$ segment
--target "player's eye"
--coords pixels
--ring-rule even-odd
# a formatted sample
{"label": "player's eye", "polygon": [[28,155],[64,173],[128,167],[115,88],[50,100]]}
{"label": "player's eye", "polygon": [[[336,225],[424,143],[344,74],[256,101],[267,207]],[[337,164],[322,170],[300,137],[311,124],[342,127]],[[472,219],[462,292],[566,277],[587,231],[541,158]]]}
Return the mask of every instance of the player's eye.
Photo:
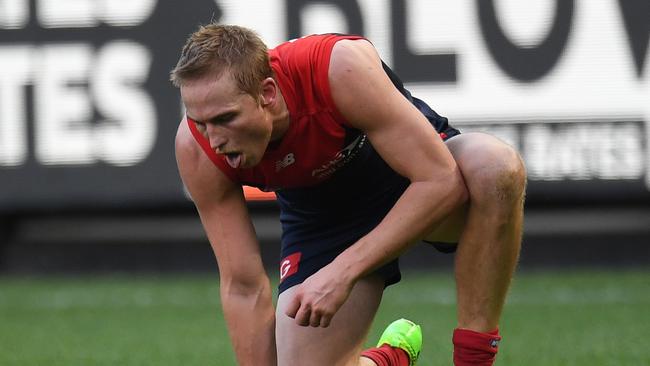
{"label": "player's eye", "polygon": [[228,123],[235,119],[237,117],[237,113],[233,112],[232,113],[228,113],[215,118],[211,120],[211,123],[219,124],[223,124]]}

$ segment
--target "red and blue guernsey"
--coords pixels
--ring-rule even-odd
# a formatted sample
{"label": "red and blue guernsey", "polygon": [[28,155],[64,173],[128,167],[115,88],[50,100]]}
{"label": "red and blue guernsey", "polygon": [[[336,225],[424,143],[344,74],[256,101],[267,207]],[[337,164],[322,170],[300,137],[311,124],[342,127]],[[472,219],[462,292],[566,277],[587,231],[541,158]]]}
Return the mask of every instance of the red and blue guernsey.
{"label": "red and blue guernsey", "polygon": [[[363,132],[350,126],[337,109],[330,93],[328,74],[331,52],[335,42],[344,39],[364,39],[358,36],[327,34],[308,36],[284,43],[269,51],[271,66],[289,111],[290,123],[288,130],[279,143],[269,147],[258,166],[246,169],[234,169],[226,162],[225,157],[218,155],[210,148],[209,143],[197,130],[195,125],[188,119],[190,130],[215,165],[234,182],[259,188],[265,191],[275,191],[281,210],[280,219],[283,227],[282,246],[282,258],[301,252],[301,266],[317,269],[327,264],[339,253],[375,227],[387,213],[408,185],[408,180],[394,172],[378,155]],[[384,69],[397,89],[421,111],[443,138],[454,136],[458,131],[448,126],[447,119],[438,115],[422,101],[411,96],[394,73],[384,64]],[[282,280],[280,291],[302,281],[303,277],[294,275]]]}

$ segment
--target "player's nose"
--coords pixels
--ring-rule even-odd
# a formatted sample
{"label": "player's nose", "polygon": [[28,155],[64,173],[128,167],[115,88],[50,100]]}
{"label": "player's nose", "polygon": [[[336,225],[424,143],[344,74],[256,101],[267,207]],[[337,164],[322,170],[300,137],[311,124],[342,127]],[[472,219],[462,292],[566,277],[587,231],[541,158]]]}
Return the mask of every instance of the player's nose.
{"label": "player's nose", "polygon": [[227,142],[227,138],[221,133],[220,133],[219,129],[215,127],[208,124],[207,128],[207,132],[211,148],[218,153],[222,152]]}

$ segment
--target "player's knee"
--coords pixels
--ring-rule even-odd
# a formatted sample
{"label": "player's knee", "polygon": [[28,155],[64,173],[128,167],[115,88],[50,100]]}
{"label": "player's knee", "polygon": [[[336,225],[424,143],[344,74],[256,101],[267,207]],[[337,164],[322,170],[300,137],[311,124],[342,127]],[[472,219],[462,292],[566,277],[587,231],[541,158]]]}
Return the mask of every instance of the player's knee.
{"label": "player's knee", "polygon": [[504,144],[495,146],[491,146],[489,153],[484,155],[483,161],[477,165],[476,171],[470,189],[471,200],[475,203],[484,205],[511,206],[512,204],[521,202],[525,191],[526,181],[526,172],[524,164],[518,153],[511,146]]}
{"label": "player's knee", "polygon": [[522,159],[518,153],[510,146],[503,147],[503,160],[497,165],[496,180],[495,185],[498,198],[506,202],[519,202],[525,193],[526,179],[526,170]]}

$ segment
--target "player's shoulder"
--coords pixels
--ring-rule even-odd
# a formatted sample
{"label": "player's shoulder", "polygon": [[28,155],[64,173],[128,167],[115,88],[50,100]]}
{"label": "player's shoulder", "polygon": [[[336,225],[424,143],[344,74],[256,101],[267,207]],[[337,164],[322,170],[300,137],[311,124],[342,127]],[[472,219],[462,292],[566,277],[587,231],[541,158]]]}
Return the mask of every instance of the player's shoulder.
{"label": "player's shoulder", "polygon": [[[181,157],[185,157],[196,156],[196,154],[200,153],[200,148],[198,144],[190,131],[186,117],[183,117],[178,126],[175,138],[175,148],[177,159]],[[178,161],[179,165],[182,161]]]}
{"label": "player's shoulder", "polygon": [[303,37],[294,38],[280,44],[279,47],[303,47],[311,45],[339,39],[352,38],[357,37],[352,35],[347,35],[335,33],[324,33],[322,34],[312,34],[301,36]]}
{"label": "player's shoulder", "polygon": [[186,186],[190,183],[191,180],[194,180],[196,175],[200,170],[198,169],[203,159],[201,150],[199,145],[192,134],[188,125],[187,119],[183,118],[180,122],[177,131],[175,139],[175,150],[176,160],[179,172]]}
{"label": "player's shoulder", "polygon": [[193,134],[191,130],[186,117],[184,117],[179,124],[175,139],[175,150],[178,167],[183,176],[186,170],[194,174],[198,171],[197,168],[204,164],[208,164],[208,166],[212,167],[212,163],[205,154],[196,138]]}
{"label": "player's shoulder", "polygon": [[327,33],[323,34],[313,34],[289,40],[270,50],[272,54],[286,55],[287,54],[298,54],[303,53],[312,55],[321,53],[328,54],[331,49],[336,43],[344,41],[364,40],[363,36],[332,33]]}
{"label": "player's shoulder", "polygon": [[191,141],[191,133],[188,126],[187,125],[187,118],[183,117],[179,123],[177,130],[176,137],[176,143],[186,144],[190,139]]}
{"label": "player's shoulder", "polygon": [[357,67],[365,62],[376,62],[378,55],[373,45],[365,39],[341,39],[333,45],[330,60],[330,72],[349,72],[352,68]]}
{"label": "player's shoulder", "polygon": [[[357,84],[364,90],[373,81],[368,79],[369,75],[368,70],[376,70],[381,63],[379,56],[373,45],[369,42],[364,40],[341,40],[334,45],[331,54],[328,67],[328,80],[333,98],[337,94],[348,91],[352,83]],[[356,93],[342,93],[349,94],[353,100]]]}

